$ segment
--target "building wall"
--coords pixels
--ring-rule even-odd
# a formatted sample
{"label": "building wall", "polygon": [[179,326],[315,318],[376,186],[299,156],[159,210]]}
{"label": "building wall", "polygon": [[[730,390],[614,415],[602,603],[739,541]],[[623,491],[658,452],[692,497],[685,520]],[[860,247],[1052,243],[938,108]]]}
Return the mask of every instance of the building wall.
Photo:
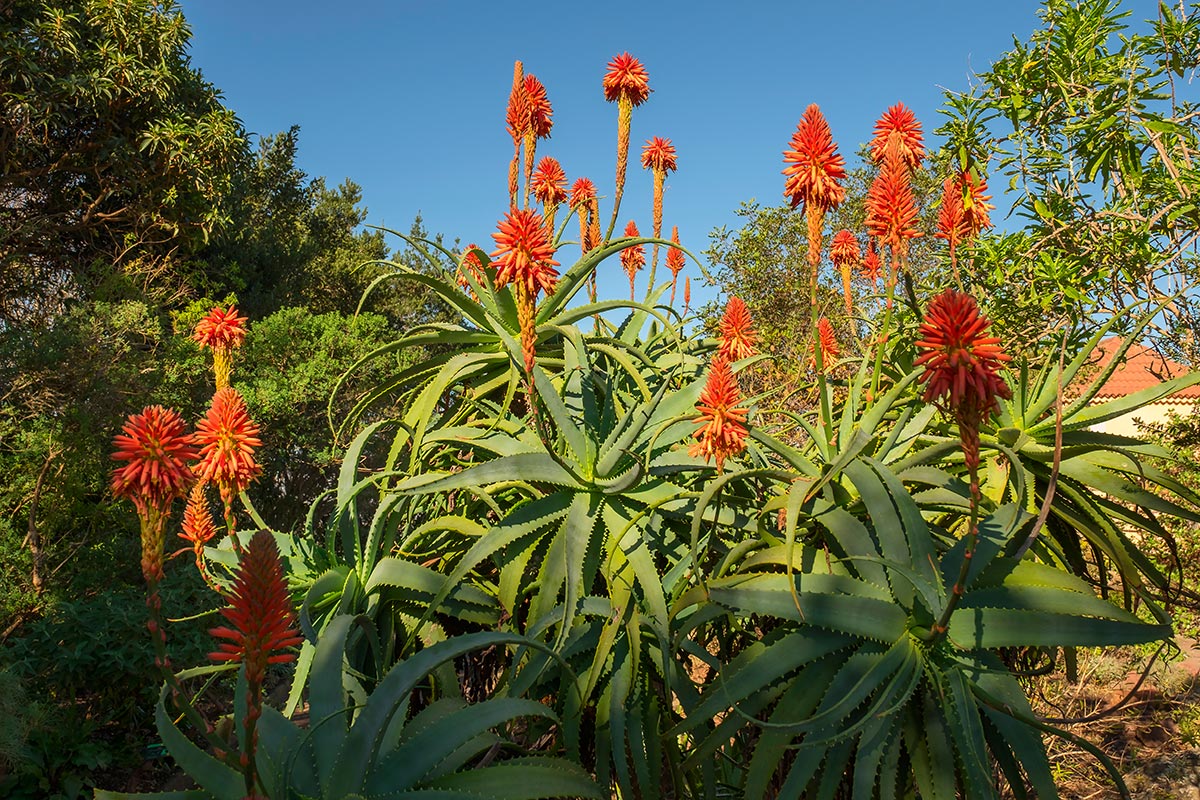
{"label": "building wall", "polygon": [[1133,412],[1095,425],[1093,429],[1098,431],[1116,435],[1138,437],[1142,435],[1136,420],[1140,420],[1145,423],[1157,423],[1166,422],[1172,412],[1177,415],[1185,415],[1191,413],[1195,407],[1194,403],[1186,401],[1169,401],[1156,403],[1140,408]]}

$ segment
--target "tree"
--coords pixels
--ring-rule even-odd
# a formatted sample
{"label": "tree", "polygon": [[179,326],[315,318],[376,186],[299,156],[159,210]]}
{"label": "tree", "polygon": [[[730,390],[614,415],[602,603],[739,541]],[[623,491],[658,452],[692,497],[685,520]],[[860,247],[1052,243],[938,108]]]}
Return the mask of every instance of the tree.
{"label": "tree", "polygon": [[1198,321],[1194,286],[1200,272],[1197,243],[1200,227],[1200,106],[1186,93],[1200,66],[1200,5],[1160,3],[1157,18],[1133,29],[1118,0],[1049,0],[1040,13],[1042,25],[1026,43],[1014,39],[1013,49],[997,60],[968,94],[947,94],[947,123],[939,130],[962,170],[994,159],[1006,179],[1013,216],[1025,221],[1022,230],[984,238],[976,250],[973,282],[1000,327],[1015,341],[1037,342],[1048,328],[1120,314],[1131,303],[1181,293],[1155,328],[1170,350],[1194,360],[1200,353],[1192,333]]}
{"label": "tree", "polygon": [[131,290],[166,300],[184,293],[190,281],[178,258],[229,220],[225,199],[245,139],[235,113],[222,106],[219,92],[190,66],[186,50],[191,33],[173,0],[131,0],[115,3],[86,0],[11,0],[0,14],[0,325],[43,321],[62,312],[68,300],[104,295],[113,298]]}

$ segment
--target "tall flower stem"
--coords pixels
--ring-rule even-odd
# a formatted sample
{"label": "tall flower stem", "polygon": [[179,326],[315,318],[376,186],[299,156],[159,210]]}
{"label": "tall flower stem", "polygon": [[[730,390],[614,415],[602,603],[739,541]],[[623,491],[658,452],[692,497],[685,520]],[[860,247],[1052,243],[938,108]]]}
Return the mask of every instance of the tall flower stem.
{"label": "tall flower stem", "polygon": [[[928,631],[927,638],[931,643],[936,643],[946,635],[950,619],[964,594],[978,538],[978,517],[981,495],[978,477],[978,431],[974,433],[975,458],[967,457],[971,496],[970,507],[969,525],[963,559],[945,607],[939,618]],[[969,447],[966,441],[969,434],[962,432],[964,451]],[[960,417],[960,430],[964,422]]]}
{"label": "tall flower stem", "polygon": [[624,94],[618,98],[618,140],[614,200],[612,214],[609,225],[604,238],[605,242],[610,241],[618,219],[626,177],[630,139],[633,102]]}
{"label": "tall flower stem", "polygon": [[[656,169],[653,172],[653,190],[652,227],[653,237],[657,239],[662,237],[663,194],[666,171]],[[651,267],[648,278],[649,287],[653,288],[659,252],[659,245],[656,241],[652,247]]]}

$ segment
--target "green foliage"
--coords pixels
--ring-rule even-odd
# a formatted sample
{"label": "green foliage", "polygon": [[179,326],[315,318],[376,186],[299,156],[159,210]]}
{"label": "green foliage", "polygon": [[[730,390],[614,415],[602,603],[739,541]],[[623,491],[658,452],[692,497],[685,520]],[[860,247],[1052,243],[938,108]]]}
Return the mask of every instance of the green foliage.
{"label": "green foliage", "polygon": [[66,298],[123,297],[146,291],[161,299],[171,298],[189,283],[171,253],[198,243],[229,218],[225,198],[244,140],[240,122],[221,104],[218,91],[190,67],[186,50],[191,33],[175,2],[148,0],[116,4],[91,0],[13,0],[0,17],[0,105],[6,123],[0,136],[0,149],[5,155],[0,191],[7,200],[0,208],[0,316],[4,328],[19,322],[43,322],[63,311]]}
{"label": "green foliage", "polygon": [[[315,652],[309,699],[309,728],[302,729],[268,706],[259,724],[259,757],[263,787],[268,797],[389,797],[434,798],[485,796],[499,800],[540,800],[553,797],[600,798],[605,796],[581,768],[561,758],[514,756],[536,740],[546,723],[556,724],[555,714],[538,702],[501,696],[475,704],[464,701],[449,663],[474,649],[522,644],[521,637],[492,633],[469,635],[439,643],[394,666],[370,693],[342,668],[342,654],[356,618],[340,615],[332,620]],[[159,732],[179,764],[201,787],[185,797],[239,800],[246,794],[241,774],[194,746],[165,711],[165,687],[156,712]],[[233,725],[240,731],[246,710],[244,702],[238,704]],[[127,797],[113,792],[96,791],[98,800]],[[207,668],[195,672],[199,676],[213,671]]]}
{"label": "green foliage", "polygon": [[[1160,3],[1156,20],[1135,21],[1117,0],[1049,0],[1041,11],[1042,27],[995,62],[970,95],[948,95],[946,133],[951,151],[982,168],[992,155],[1007,183],[1015,215],[1024,221],[1023,231],[983,243],[976,256],[975,283],[983,296],[996,296],[988,311],[1014,340],[1038,341],[1047,328],[1101,312],[1114,313],[1138,299],[1172,294],[1195,283],[1197,263],[1191,237],[1200,221],[1195,199],[1200,180],[1192,164],[1200,142],[1196,102],[1186,88],[1200,66],[1200,6]],[[1195,358],[1187,332],[1196,328],[1191,293],[1173,303],[1162,323],[1161,334]]]}

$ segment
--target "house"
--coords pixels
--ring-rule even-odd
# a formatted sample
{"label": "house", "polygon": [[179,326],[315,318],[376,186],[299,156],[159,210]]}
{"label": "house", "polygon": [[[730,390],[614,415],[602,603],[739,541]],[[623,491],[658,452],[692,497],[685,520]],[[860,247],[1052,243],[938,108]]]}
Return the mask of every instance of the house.
{"label": "house", "polygon": [[[1127,351],[1118,367],[1104,384],[1091,403],[1096,404],[1135,393],[1154,386],[1165,380],[1182,376],[1190,372],[1190,368],[1162,356],[1152,349],[1134,343]],[[1142,407],[1132,412],[1096,425],[1095,430],[1118,435],[1140,436],[1138,421],[1145,423],[1166,422],[1171,414],[1186,415],[1194,411],[1200,403],[1200,383]],[[1097,372],[1111,364],[1122,340],[1116,337],[1102,340],[1097,349],[1100,354]]]}

